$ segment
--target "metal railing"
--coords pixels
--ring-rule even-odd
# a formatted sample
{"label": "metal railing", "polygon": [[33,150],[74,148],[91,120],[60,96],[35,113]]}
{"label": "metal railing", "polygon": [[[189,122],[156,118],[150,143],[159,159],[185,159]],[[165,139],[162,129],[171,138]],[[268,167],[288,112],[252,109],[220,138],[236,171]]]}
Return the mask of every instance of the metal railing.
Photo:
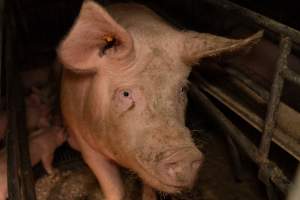
{"label": "metal railing", "polygon": [[4,18],[3,22],[3,43],[1,44],[3,49],[3,67],[1,65],[1,71],[2,73],[5,66],[6,77],[6,88],[8,119],[7,141],[6,145],[7,159],[8,192],[10,200],[35,200],[35,196],[32,172],[28,146],[28,140],[25,122],[25,106],[24,97],[17,68],[19,65],[19,54],[21,46],[20,38],[20,34],[22,34],[23,25],[17,21],[21,20],[19,15],[16,14],[19,7],[18,0],[5,0],[4,11],[1,13]]}
{"label": "metal railing", "polygon": [[[291,185],[291,181],[287,179],[280,168],[273,162],[268,159],[270,150],[270,146],[273,138],[276,125],[280,100],[285,80],[288,80],[300,86],[300,75],[290,69],[287,65],[287,58],[291,51],[293,42],[300,44],[300,32],[292,28],[280,23],[226,0],[202,0],[208,3],[226,10],[240,15],[246,18],[268,30],[280,35],[280,54],[277,60],[276,70],[271,89],[270,94],[263,89],[248,77],[234,69],[227,69],[228,74],[235,76],[262,98],[267,101],[267,111],[262,130],[262,137],[258,148],[229,120],[217,109],[201,91],[194,86],[192,89],[193,96],[206,107],[209,111],[218,121],[227,132],[234,140],[259,167],[259,178],[266,186],[269,199],[278,199],[274,192],[273,183],[284,193],[287,194]],[[256,116],[248,115],[253,120],[259,121]],[[300,149],[300,145],[292,141],[293,145]],[[196,75],[196,79],[200,80],[202,78]],[[211,90],[206,88],[205,90]]]}
{"label": "metal railing", "polygon": [[[285,79],[300,85],[300,76],[287,67],[287,57],[291,50],[293,42],[300,44],[300,32],[283,24],[277,22],[254,12],[225,0],[202,0],[222,8],[242,15],[269,30],[282,35],[280,45],[280,55],[277,62],[277,67],[270,94],[263,90],[250,79],[242,79],[250,88],[265,99],[269,99],[267,113],[264,125],[262,138],[259,149],[220,111],[210,102],[206,95],[194,86],[191,89],[192,95],[203,104],[218,121],[230,136],[248,155],[252,160],[260,166],[259,177],[267,186],[268,195],[270,199],[275,199],[272,182],[284,193],[288,193],[291,183],[276,164],[268,159],[270,149],[270,145],[272,141],[274,129],[276,126],[277,113],[283,86]],[[0,51],[3,56],[2,48],[5,52],[4,63],[7,75],[7,87],[9,118],[9,130],[7,144],[9,187],[9,195],[11,200],[34,200],[35,196],[29,159],[27,137],[25,122],[24,100],[18,78],[16,67],[16,60],[13,56],[16,50],[17,27],[14,8],[18,8],[20,6],[13,6],[16,0],[6,0],[5,11],[0,14],[6,17],[5,24],[5,30],[2,26],[0,30],[1,40],[5,36],[5,44],[1,41]],[[232,69],[230,73],[241,77],[242,75]],[[1,73],[3,68],[1,64]]]}

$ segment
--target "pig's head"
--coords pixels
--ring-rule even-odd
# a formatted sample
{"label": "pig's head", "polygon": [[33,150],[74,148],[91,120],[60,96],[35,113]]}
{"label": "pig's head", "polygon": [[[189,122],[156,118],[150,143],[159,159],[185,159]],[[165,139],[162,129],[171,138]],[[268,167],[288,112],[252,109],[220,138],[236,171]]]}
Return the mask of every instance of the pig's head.
{"label": "pig's head", "polygon": [[[111,8],[110,12],[118,18],[118,22],[99,5],[91,1],[85,1],[83,5],[80,14],[73,27],[58,49],[58,53],[61,61],[65,67],[65,73],[74,74],[88,82],[83,84],[86,89],[80,89],[84,94],[81,101],[84,108],[78,107],[78,110],[86,121],[85,125],[88,130],[82,137],[93,146],[102,146],[111,159],[135,172],[148,184],[159,190],[167,192],[177,192],[186,187],[192,186],[203,159],[202,153],[197,149],[192,140],[189,129],[185,125],[185,109],[187,102],[186,90],[188,83],[187,79],[191,69],[191,64],[198,62],[201,58],[215,56],[228,52],[233,52],[256,43],[263,33],[258,33],[246,39],[236,40],[205,34],[177,30],[166,24],[145,7],[133,4],[140,18],[127,18],[131,11],[126,12],[130,6],[121,5]],[[63,82],[68,80],[65,75]],[[82,79],[78,78],[78,82]]]}

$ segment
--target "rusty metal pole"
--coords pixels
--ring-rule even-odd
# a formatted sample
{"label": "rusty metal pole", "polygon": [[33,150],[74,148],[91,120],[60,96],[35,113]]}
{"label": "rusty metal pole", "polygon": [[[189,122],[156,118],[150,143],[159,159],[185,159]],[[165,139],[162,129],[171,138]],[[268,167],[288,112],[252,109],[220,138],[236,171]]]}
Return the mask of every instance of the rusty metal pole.
{"label": "rusty metal pole", "polygon": [[[260,163],[259,151],[255,145],[231,122],[208,98],[208,97],[194,85],[192,84],[190,91],[191,97],[201,104],[201,105],[207,112],[209,114],[213,117],[220,126],[239,146],[256,164]],[[270,174],[270,179],[275,183],[282,192],[286,194],[290,185],[290,182],[277,165],[271,161],[267,159],[266,163],[268,167],[267,171],[262,173]],[[192,80],[197,79],[197,75],[192,76]]]}
{"label": "rusty metal pole", "polygon": [[278,22],[262,15],[258,13],[254,12],[249,9],[243,7],[229,1],[225,0],[202,0],[210,4],[221,8],[228,11],[236,14],[240,16],[242,16],[255,22],[259,25],[265,28],[281,34],[286,35],[293,39],[296,43],[300,44],[300,31]]}
{"label": "rusty metal pole", "polygon": [[262,161],[263,162],[268,156],[272,139],[274,129],[276,124],[278,108],[280,101],[281,96],[284,83],[284,79],[282,76],[283,71],[288,68],[287,67],[287,58],[291,50],[291,42],[289,37],[282,37],[280,44],[280,55],[278,59],[277,64],[276,71],[274,77],[269,101],[268,106],[263,135],[260,145],[260,153]]}
{"label": "rusty metal pole", "polygon": [[285,68],[282,75],[284,76],[284,78],[300,86],[300,75],[291,70],[292,69],[287,68],[286,70]]}
{"label": "rusty metal pole", "polygon": [[[3,68],[3,45],[4,47],[3,40],[4,42],[3,37],[4,33],[3,35],[4,30],[3,32],[4,26],[4,0],[0,0],[0,97],[2,94],[2,76],[3,70],[2,72]],[[0,106],[2,103],[3,102],[0,102]]]}
{"label": "rusty metal pole", "polygon": [[283,71],[287,68],[287,58],[291,50],[291,42],[289,37],[283,36],[280,43],[280,55],[277,61],[277,65],[275,75],[273,81],[266,117],[263,133],[262,139],[261,141],[259,150],[260,154],[260,162],[259,176],[260,180],[266,184],[268,196],[270,200],[274,200],[278,199],[276,195],[274,190],[273,185],[270,181],[270,174],[267,173],[269,167],[266,161],[268,157],[272,140],[274,130],[276,125],[278,110],[279,105],[284,83],[284,78],[282,75]]}
{"label": "rusty metal pole", "polygon": [[24,97],[17,68],[20,65],[19,60],[19,55],[20,37],[18,37],[22,32],[22,27],[18,26],[16,11],[15,0],[6,0],[5,3],[5,45],[5,54],[4,61],[6,72],[6,83],[8,120],[7,143],[6,149],[7,153],[7,165],[8,187],[9,200],[36,200],[35,196],[33,180],[28,144],[28,137],[26,127],[25,106]]}

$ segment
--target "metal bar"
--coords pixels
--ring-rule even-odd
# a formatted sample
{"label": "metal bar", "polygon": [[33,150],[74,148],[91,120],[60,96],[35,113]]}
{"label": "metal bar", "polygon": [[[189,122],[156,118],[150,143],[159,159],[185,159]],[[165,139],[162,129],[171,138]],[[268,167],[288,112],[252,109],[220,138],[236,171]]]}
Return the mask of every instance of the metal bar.
{"label": "metal bar", "polygon": [[300,75],[296,73],[292,70],[288,68],[287,68],[283,70],[282,75],[284,78],[299,85],[300,87]]}
{"label": "metal bar", "polygon": [[[259,131],[263,133],[264,124],[264,120],[262,117],[252,110],[252,107],[246,106],[242,104],[241,99],[234,95],[235,94],[227,93],[221,86],[215,85],[201,77],[200,73],[194,72],[192,73],[193,83],[197,84],[203,90],[212,96],[239,116],[253,127]],[[300,161],[300,152],[299,143],[297,139],[289,135],[294,133],[292,133],[287,130],[276,127],[274,132],[274,136],[273,138],[274,142],[287,152],[293,156]],[[246,88],[247,86],[242,83],[238,78],[234,76],[230,78],[236,85],[239,88],[244,92],[246,92]],[[288,106],[281,102],[280,110],[281,114],[284,112],[293,112]],[[253,93],[254,96],[250,95],[254,99],[259,100],[256,102],[264,102],[263,98],[262,98],[254,92]],[[280,118],[284,117],[279,115]],[[298,111],[294,111],[295,113]]]}
{"label": "metal bar", "polygon": [[198,101],[201,105],[202,106],[209,111],[208,113],[212,115],[221,126],[223,130],[231,136],[246,153],[254,162],[258,163],[258,151],[255,145],[249,141],[247,137],[236,127],[235,127],[233,123],[228,120],[224,114],[216,108],[204,94],[197,87],[192,84],[190,88],[190,93],[193,98],[194,99]]}
{"label": "metal bar", "polygon": [[[254,162],[258,164],[260,163],[259,152],[256,146],[226,117],[214,104],[210,102],[210,101],[196,86],[192,84],[190,91],[192,98],[199,102],[216,121],[222,128],[225,132],[231,136],[240,147]],[[268,167],[267,173],[270,174],[270,178],[278,187],[282,192],[287,193],[289,187],[291,183],[283,173],[279,167],[274,163],[272,161],[266,160],[266,164]]]}
{"label": "metal bar", "polygon": [[244,174],[242,165],[240,157],[240,154],[236,145],[232,139],[227,133],[225,136],[228,144],[230,156],[232,160],[233,168],[233,172],[236,181],[241,181],[243,180],[243,176]]}
{"label": "metal bar", "polygon": [[271,144],[276,122],[278,117],[278,110],[282,93],[284,82],[284,77],[281,76],[282,72],[287,68],[287,58],[291,50],[291,42],[289,37],[282,36],[280,43],[280,53],[279,57],[277,61],[277,65],[275,74],[271,90],[270,98],[269,99],[266,118],[264,126],[263,134],[259,149],[260,153],[260,166],[259,173],[258,177],[265,183],[267,189],[267,193],[270,200],[277,200],[278,198],[275,192],[273,185],[270,181],[270,177],[271,175],[267,173],[269,165],[265,163],[269,154]]}
{"label": "metal bar", "polygon": [[33,180],[28,145],[28,140],[25,122],[25,104],[18,72],[15,66],[19,66],[18,51],[17,47],[19,46],[18,35],[21,33],[16,24],[15,10],[14,1],[10,0],[5,1],[5,57],[5,61],[7,89],[8,128],[7,137],[7,161],[8,183],[8,192],[10,200],[36,200],[35,196]]}
{"label": "metal bar", "polygon": [[225,71],[236,78],[247,86],[263,99],[265,101],[267,101],[269,98],[269,92],[256,83],[248,77],[242,73],[237,70],[237,69],[229,67],[224,68]]}
{"label": "metal bar", "polygon": [[[4,47],[3,40],[4,42],[3,38],[4,20],[4,0],[0,0],[0,98],[2,94],[2,76],[3,70],[2,72],[3,66],[2,68],[3,62],[3,45]],[[1,104],[2,102],[0,102],[0,106]],[[0,100],[1,101],[1,97]]]}
{"label": "metal bar", "polygon": [[284,35],[288,36],[292,39],[297,43],[300,44],[300,33],[299,31],[288,26],[271,19],[248,9],[226,0],[203,0],[206,2],[222,8],[230,12],[232,12],[236,13],[241,16],[243,16],[250,19],[254,21],[258,24],[264,27],[277,33],[280,33]]}
{"label": "metal bar", "polygon": [[289,54],[291,50],[291,42],[289,37],[282,37],[280,44],[280,55],[277,62],[277,67],[274,78],[271,90],[270,99],[268,105],[267,113],[265,123],[262,139],[260,145],[260,150],[261,162],[265,162],[264,161],[268,156],[272,139],[274,129],[277,118],[278,107],[280,103],[280,99],[282,92],[284,82],[284,78],[281,75],[282,71],[287,68],[287,57]]}
{"label": "metal bar", "polygon": [[13,107],[11,104],[11,96],[12,88],[9,88],[10,85],[9,80],[13,75],[9,66],[11,66],[14,60],[8,55],[12,55],[11,50],[12,52],[11,42],[12,38],[9,29],[11,29],[6,22],[5,31],[5,36],[6,42],[4,51],[6,52],[5,59],[5,65],[7,72],[6,71],[7,91],[7,100],[9,112],[8,113],[8,119],[7,142],[7,148],[6,146],[7,154],[7,161],[8,191],[10,199],[21,199],[20,194],[21,196],[21,187],[20,189],[21,182],[21,178],[17,172],[20,171],[19,158],[19,147],[15,140],[18,140],[18,136],[17,136],[15,131],[12,132],[11,129],[14,125],[11,120],[13,113],[12,111]]}

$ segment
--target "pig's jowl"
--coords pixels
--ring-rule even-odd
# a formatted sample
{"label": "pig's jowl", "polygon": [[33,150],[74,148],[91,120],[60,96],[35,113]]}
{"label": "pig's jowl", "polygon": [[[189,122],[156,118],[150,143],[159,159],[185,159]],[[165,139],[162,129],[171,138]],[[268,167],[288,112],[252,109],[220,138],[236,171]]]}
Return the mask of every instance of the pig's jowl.
{"label": "pig's jowl", "polygon": [[[165,22],[152,11],[144,6],[136,4],[117,4],[110,6],[105,9],[93,1],[84,1],[80,13],[71,30],[59,46],[58,51],[59,58],[64,66],[61,89],[61,107],[65,123],[70,131],[70,145],[80,151],[85,161],[96,175],[106,199],[112,200],[123,198],[124,194],[122,182],[116,165],[121,165],[137,173],[145,184],[146,188],[154,188],[163,192],[175,193],[192,186],[203,160],[203,155],[196,147],[191,139],[190,132],[185,125],[185,109],[187,101],[186,92],[187,78],[191,70],[191,65],[198,62],[205,57],[217,56],[223,53],[233,52],[254,45],[262,36],[262,31],[248,38],[239,40],[220,37],[209,34],[178,30]],[[149,189],[143,190],[149,193]]]}

